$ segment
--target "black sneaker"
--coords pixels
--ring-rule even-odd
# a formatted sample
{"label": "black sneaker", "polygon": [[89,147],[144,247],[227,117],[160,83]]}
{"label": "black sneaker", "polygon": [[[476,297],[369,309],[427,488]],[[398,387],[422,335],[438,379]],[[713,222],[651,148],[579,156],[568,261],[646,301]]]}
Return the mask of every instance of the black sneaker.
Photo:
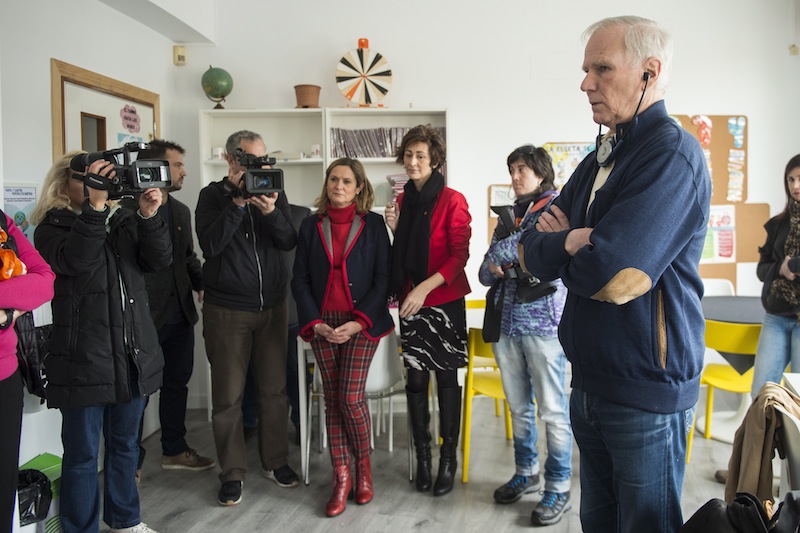
{"label": "black sneaker", "polygon": [[265,477],[274,481],[279,486],[285,488],[296,487],[299,483],[299,477],[288,465],[284,465],[274,470],[263,469],[262,472]]}
{"label": "black sneaker", "polygon": [[571,509],[570,492],[558,493],[545,491],[541,500],[532,513],[531,518],[533,526],[543,526],[555,524],[560,521],[564,513]]}
{"label": "black sneaker", "polygon": [[231,506],[236,505],[241,502],[243,482],[240,480],[233,480],[231,481],[223,482],[220,490],[218,494],[218,502],[224,506]]}
{"label": "black sneaker", "polygon": [[525,476],[514,474],[514,476],[505,484],[494,491],[494,499],[497,503],[504,504],[508,504],[516,502],[525,494],[536,491],[539,487],[539,475]]}

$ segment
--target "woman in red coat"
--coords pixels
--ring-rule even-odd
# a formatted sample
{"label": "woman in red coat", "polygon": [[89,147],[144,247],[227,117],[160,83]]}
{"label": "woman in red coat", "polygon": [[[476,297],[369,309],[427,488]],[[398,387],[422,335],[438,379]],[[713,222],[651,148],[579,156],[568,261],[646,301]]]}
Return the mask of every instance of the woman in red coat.
{"label": "woman in red coat", "polygon": [[326,420],[333,471],[333,492],[326,506],[326,516],[336,516],[345,510],[346,500],[354,484],[350,468],[350,454],[354,455],[356,465],[355,502],[364,505],[373,499],[373,492],[370,463],[370,418],[365,395],[365,387],[370,364],[380,339],[395,328],[387,306],[390,247],[386,226],[382,217],[370,211],[375,196],[360,161],[342,157],[328,167],[322,192],[316,203],[317,213],[303,220],[300,228],[293,272],[292,289],[297,306],[301,337],[310,342],[321,371],[326,409]]}
{"label": "woman in red coat", "polygon": [[466,200],[462,194],[445,186],[444,178],[438,169],[445,163],[445,146],[441,134],[430,125],[421,125],[411,129],[404,137],[396,154],[398,163],[404,166],[409,179],[396,203],[386,207],[386,222],[396,235],[393,250],[390,292],[398,298],[403,355],[407,369],[407,397],[418,461],[416,489],[426,493],[432,486],[428,399],[430,371],[436,372],[440,413],[440,434],[442,438],[438,475],[432,491],[436,497],[452,491],[457,465],[456,453],[459,431],[461,404],[461,390],[457,381],[457,369],[467,365],[465,295],[471,291],[464,271],[468,257],[471,219]]}

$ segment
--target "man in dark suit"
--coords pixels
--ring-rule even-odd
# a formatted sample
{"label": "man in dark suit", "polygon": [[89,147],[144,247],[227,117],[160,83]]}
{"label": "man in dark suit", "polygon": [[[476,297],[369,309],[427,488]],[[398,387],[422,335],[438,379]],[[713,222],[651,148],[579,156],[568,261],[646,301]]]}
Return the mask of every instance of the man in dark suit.
{"label": "man in dark suit", "polygon": [[[149,148],[138,153],[138,159],[158,159],[169,161],[172,184],[168,194],[163,195],[162,204],[157,213],[168,225],[173,246],[173,261],[171,267],[154,274],[146,274],[146,280],[152,318],[158,330],[159,341],[163,351],[165,363],[159,409],[162,434],[162,468],[168,470],[176,469],[200,471],[215,467],[215,460],[200,455],[187,444],[185,422],[188,392],[188,383],[193,371],[194,353],[194,325],[199,320],[192,292],[198,292],[198,300],[202,302],[204,289],[201,264],[193,249],[193,235],[191,225],[191,214],[189,208],[170,194],[182,188],[186,174],[184,166],[185,149],[173,142],[162,140],[154,140],[149,143]],[[144,459],[144,450],[140,447],[140,467]]]}

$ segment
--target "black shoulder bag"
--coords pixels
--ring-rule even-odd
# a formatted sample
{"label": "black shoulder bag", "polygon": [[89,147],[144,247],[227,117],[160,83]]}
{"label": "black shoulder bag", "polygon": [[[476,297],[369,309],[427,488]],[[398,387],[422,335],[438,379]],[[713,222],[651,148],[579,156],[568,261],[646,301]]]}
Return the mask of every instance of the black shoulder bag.
{"label": "black shoulder bag", "polygon": [[[47,382],[43,363],[48,353],[47,343],[52,325],[36,327],[34,321],[32,311],[21,313],[14,323],[14,327],[18,340],[16,352],[21,375],[28,392],[40,398],[42,404],[46,398],[46,388]],[[7,241],[0,246],[18,253],[15,240],[8,232],[5,216],[0,213],[0,226],[8,236]]]}

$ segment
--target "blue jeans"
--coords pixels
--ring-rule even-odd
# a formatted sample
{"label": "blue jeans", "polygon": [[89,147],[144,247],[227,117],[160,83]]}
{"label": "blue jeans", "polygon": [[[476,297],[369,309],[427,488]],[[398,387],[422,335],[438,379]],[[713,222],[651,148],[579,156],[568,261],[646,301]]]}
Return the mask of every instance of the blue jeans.
{"label": "blue jeans", "polygon": [[72,409],[62,408],[62,440],[64,451],[61,482],[60,517],[64,533],[87,533],[99,531],[100,497],[98,479],[98,453],[101,430],[105,437],[104,478],[104,500],[103,521],[114,529],[131,527],[141,522],[139,499],[135,478],[139,451],[139,426],[145,403],[142,397],[136,396],[131,402]]}
{"label": "blue jeans", "polygon": [[570,403],[572,427],[580,452],[580,471],[581,491],[580,516],[583,529],[595,533],[620,533],[624,532],[673,533],[683,525],[680,501],[685,470],[686,444],[695,408],[669,414],[654,413],[607,401],[596,395],[573,388]]}
{"label": "blue jeans", "polygon": [[781,382],[783,373],[790,363],[795,372],[800,371],[800,327],[796,316],[784,317],[766,313],[758,342],[751,395],[755,398],[765,383],[769,381],[777,383]]}
{"label": "blue jeans", "polygon": [[529,476],[539,474],[537,445],[538,433],[536,423],[537,404],[539,417],[545,424],[547,452],[544,468],[545,490],[562,493],[570,490],[572,433],[569,420],[567,395],[565,387],[566,358],[557,337],[526,336],[510,337],[501,332],[499,340],[494,346],[495,357],[500,368],[504,391],[511,412],[513,427],[516,474]]}

